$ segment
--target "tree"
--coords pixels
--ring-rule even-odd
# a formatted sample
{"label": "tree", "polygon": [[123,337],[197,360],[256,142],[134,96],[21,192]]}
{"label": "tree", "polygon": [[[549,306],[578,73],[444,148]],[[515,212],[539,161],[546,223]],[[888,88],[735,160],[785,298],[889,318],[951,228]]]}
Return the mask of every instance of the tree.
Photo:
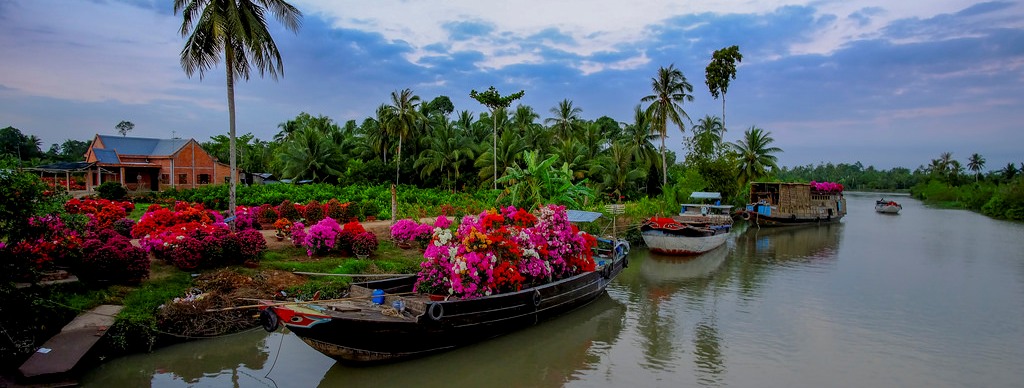
{"label": "tree", "polygon": [[731,80],[736,79],[736,62],[742,62],[743,57],[737,45],[735,45],[714,51],[711,62],[706,66],[706,83],[713,98],[717,99],[721,93],[723,107],[722,123],[723,129],[725,126],[725,103],[727,90]]}
{"label": "tree", "polygon": [[508,184],[508,189],[500,195],[501,199],[508,198],[513,206],[535,208],[539,205],[549,203],[564,205],[574,208],[581,206],[581,202],[592,197],[594,193],[581,182],[576,184],[572,183],[571,173],[565,164],[559,169],[554,168],[557,158],[553,155],[541,160],[537,151],[524,151],[523,156],[523,166],[515,163],[506,168],[506,174],[498,180]]}
{"label": "tree", "polygon": [[420,102],[420,97],[416,95],[409,89],[405,89],[400,92],[394,90],[391,94],[392,105],[387,105],[386,108],[389,111],[383,124],[384,131],[391,137],[398,137],[399,141],[398,143],[395,184],[398,184],[400,170],[402,143],[404,138],[412,135],[419,124],[424,118],[421,113],[416,109]]}
{"label": "tree", "polygon": [[563,140],[572,137],[576,129],[581,118],[582,109],[574,106],[572,101],[568,99],[563,99],[557,106],[550,109],[549,112],[555,116],[544,120],[545,124],[549,125],[554,129],[556,137]]}
{"label": "tree", "polygon": [[768,132],[755,126],[751,126],[744,134],[743,138],[736,143],[729,143],[730,148],[739,155],[739,174],[738,178],[742,185],[751,182],[768,174],[767,169],[777,169],[777,157],[771,154],[782,152],[782,149],[769,145],[775,141]]}
{"label": "tree", "polygon": [[986,161],[984,157],[977,153],[973,153],[970,157],[968,161],[968,169],[975,173],[976,182],[977,182],[980,172],[984,167]]}
{"label": "tree", "polygon": [[703,158],[708,158],[714,155],[717,147],[722,142],[725,130],[724,124],[716,117],[708,115],[701,119],[692,127],[694,151]]}
{"label": "tree", "polygon": [[494,189],[497,189],[497,119],[495,114],[498,109],[506,109],[512,102],[521,98],[525,93],[523,90],[504,97],[491,85],[488,90],[481,93],[471,89],[470,97],[476,100],[486,107],[491,111],[493,118],[493,149],[491,155],[493,159],[493,173]]}
{"label": "tree", "polygon": [[680,70],[674,68],[674,64],[666,68],[660,67],[656,76],[651,79],[652,90],[654,94],[643,97],[641,102],[652,102],[646,112],[652,121],[651,126],[653,130],[660,134],[662,142],[661,149],[662,160],[663,186],[667,185],[667,166],[665,140],[667,136],[667,125],[669,121],[677,125],[683,133],[685,129],[682,118],[690,119],[681,104],[686,101],[693,101],[692,86]]}
{"label": "tree", "polygon": [[189,78],[198,71],[201,80],[205,72],[220,62],[222,52],[225,65],[230,139],[229,162],[230,168],[229,191],[229,215],[234,217],[236,204],[237,168],[235,137],[236,133],[236,124],[234,90],[234,82],[238,79],[248,80],[253,67],[263,76],[267,72],[276,80],[279,73],[283,75],[284,70],[280,54],[267,26],[265,14],[269,12],[290,31],[298,32],[302,15],[298,9],[283,0],[174,0],[174,14],[183,13],[183,22],[180,29],[181,36],[187,38],[180,55],[181,66]]}
{"label": "tree", "polygon": [[127,135],[127,133],[132,131],[135,125],[131,121],[121,120],[115,127],[116,129],[123,137]]}

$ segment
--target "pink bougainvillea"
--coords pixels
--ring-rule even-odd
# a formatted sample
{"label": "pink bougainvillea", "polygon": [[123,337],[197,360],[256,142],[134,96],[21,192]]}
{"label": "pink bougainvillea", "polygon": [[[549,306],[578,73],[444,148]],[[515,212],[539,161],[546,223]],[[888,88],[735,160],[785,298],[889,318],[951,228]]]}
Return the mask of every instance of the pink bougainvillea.
{"label": "pink bougainvillea", "polygon": [[513,291],[594,270],[595,266],[591,249],[597,241],[578,231],[568,220],[564,207],[550,205],[540,208],[537,215],[512,207],[486,211],[477,216],[465,216],[455,233],[445,227],[436,227],[425,251],[416,287],[421,292],[448,294],[463,298],[472,298]]}

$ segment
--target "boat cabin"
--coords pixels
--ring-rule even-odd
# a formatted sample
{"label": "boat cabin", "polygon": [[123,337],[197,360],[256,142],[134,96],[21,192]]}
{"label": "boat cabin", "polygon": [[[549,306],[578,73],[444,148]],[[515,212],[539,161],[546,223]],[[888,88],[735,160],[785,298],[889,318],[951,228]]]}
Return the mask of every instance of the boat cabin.
{"label": "boat cabin", "polygon": [[693,222],[710,222],[716,224],[731,224],[732,219],[730,214],[733,206],[729,205],[721,205],[721,194],[716,192],[693,192],[690,197],[692,203],[681,204],[680,212],[676,219],[680,221]]}
{"label": "boat cabin", "polygon": [[837,184],[824,182],[820,183],[813,182],[807,183],[757,182],[751,183],[750,196],[750,203],[746,206],[746,210],[767,217],[788,217],[798,219],[823,219],[840,218],[846,214],[845,200],[842,186]]}

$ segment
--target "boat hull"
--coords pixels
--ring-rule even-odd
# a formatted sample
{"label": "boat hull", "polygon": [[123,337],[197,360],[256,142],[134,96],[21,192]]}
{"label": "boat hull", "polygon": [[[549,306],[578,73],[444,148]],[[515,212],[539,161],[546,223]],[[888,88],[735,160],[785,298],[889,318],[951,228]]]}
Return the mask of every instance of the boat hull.
{"label": "boat hull", "polygon": [[685,236],[669,233],[659,230],[644,230],[642,234],[643,239],[651,251],[662,254],[671,255],[697,255],[706,252],[723,245],[730,235],[728,232],[708,236],[698,237]]}
{"label": "boat hull", "polygon": [[[467,300],[426,302],[418,315],[403,318],[382,317],[380,312],[384,307],[362,313],[315,314],[288,307],[269,307],[288,328],[313,348],[328,356],[345,363],[369,363],[392,362],[437,353],[491,338],[534,325],[590,303],[604,292],[609,282],[628,265],[628,259],[620,258],[597,270],[517,292],[501,294]],[[364,287],[384,290],[388,294],[411,292],[415,276],[396,280],[364,283]]]}
{"label": "boat hull", "polygon": [[875,205],[875,211],[879,213],[888,214],[898,214],[903,208],[899,205]]}
{"label": "boat hull", "polygon": [[793,215],[785,216],[768,216],[752,211],[744,211],[739,214],[742,219],[760,227],[778,227],[789,226],[812,225],[821,225],[835,223],[839,223],[842,218],[845,214],[837,216],[830,216],[810,218],[804,218]]}

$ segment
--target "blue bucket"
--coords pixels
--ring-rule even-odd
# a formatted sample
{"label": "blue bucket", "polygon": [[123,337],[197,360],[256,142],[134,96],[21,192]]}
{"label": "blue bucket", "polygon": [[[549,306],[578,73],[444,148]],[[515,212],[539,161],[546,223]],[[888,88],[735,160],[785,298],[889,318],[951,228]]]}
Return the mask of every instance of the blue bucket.
{"label": "blue bucket", "polygon": [[372,292],[372,303],[379,305],[383,304],[385,299],[384,294],[385,294],[383,290],[379,289],[374,289]]}

